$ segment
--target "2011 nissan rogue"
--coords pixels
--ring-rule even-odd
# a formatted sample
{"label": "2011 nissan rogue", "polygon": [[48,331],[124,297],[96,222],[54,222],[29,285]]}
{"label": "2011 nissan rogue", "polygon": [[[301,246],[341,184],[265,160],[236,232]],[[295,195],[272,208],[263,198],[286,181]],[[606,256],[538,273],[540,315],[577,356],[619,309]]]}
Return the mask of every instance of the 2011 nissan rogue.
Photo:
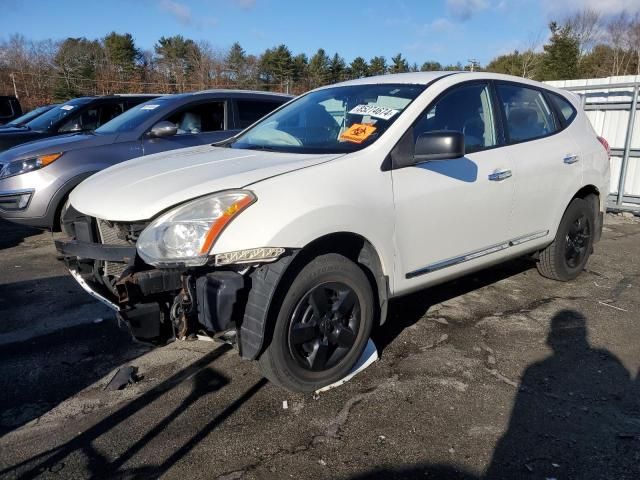
{"label": "2011 nissan rogue", "polygon": [[609,182],[609,162],[606,141],[597,137],[574,95],[536,82],[497,74],[434,72],[402,74],[360,79],[314,90],[292,101],[223,144],[164,153],[119,164],[89,178],[73,191],[62,220],[69,239],[56,242],[74,277],[90,293],[117,310],[136,338],[161,343],[199,333],[213,336],[234,331],[241,357],[258,360],[265,377],[294,391],[311,391],[344,377],[361,356],[374,325],[385,322],[388,300],[515,257],[532,254],[542,275],[564,282],[579,275],[601,233]]}

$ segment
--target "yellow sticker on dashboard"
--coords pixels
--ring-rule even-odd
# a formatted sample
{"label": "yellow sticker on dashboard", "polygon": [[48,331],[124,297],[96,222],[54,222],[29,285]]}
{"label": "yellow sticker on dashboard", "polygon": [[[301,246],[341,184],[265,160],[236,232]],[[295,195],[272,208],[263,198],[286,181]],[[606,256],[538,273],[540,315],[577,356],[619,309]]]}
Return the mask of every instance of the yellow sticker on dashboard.
{"label": "yellow sticker on dashboard", "polygon": [[357,123],[352,125],[344,132],[340,135],[340,139],[356,143],[361,143],[363,142],[376,131],[376,127],[366,124],[359,124]]}

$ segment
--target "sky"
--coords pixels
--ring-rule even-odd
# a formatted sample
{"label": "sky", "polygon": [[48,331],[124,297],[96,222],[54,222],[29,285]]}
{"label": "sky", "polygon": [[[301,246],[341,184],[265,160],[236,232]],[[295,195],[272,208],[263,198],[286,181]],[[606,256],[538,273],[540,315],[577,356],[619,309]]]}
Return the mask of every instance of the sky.
{"label": "sky", "polygon": [[74,37],[100,38],[113,31],[132,34],[139,48],[151,50],[159,37],[179,34],[195,40],[206,40],[215,48],[224,50],[237,40],[249,54],[258,54],[268,48],[284,43],[296,54],[305,53],[310,57],[319,48],[324,48],[329,55],[337,52],[349,61],[359,55],[368,60],[375,55],[383,55],[389,59],[400,51],[410,64],[433,60],[446,64],[460,62],[466,65],[471,58],[485,64],[497,55],[543,43],[548,37],[548,24],[550,20],[563,18],[572,11],[588,6],[611,16],[624,10],[634,13],[640,12],[640,0],[322,0],[292,1],[270,0],[0,0],[0,39],[17,32],[32,40]]}

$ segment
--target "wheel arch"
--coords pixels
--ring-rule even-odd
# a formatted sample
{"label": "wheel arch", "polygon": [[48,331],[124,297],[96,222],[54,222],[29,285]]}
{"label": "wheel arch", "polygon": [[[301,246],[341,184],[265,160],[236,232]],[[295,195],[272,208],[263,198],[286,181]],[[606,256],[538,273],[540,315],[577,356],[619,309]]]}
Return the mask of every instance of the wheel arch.
{"label": "wheel arch", "polygon": [[370,282],[376,303],[376,323],[384,324],[387,315],[389,292],[388,276],[384,274],[383,265],[378,252],[370,241],[359,234],[343,231],[324,235],[312,241],[276,262],[264,265],[254,271],[250,276],[250,287],[244,316],[240,331],[239,347],[241,356],[246,359],[256,359],[271,341],[276,310],[291,283],[299,271],[312,259],[319,255],[330,253],[338,253],[350,259],[362,269]]}

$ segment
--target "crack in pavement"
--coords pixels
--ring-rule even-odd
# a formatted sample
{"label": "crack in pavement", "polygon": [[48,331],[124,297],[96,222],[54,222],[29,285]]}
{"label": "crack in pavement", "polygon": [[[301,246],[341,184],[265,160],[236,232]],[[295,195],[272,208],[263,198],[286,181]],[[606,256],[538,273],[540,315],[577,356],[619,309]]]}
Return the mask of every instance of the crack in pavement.
{"label": "crack in pavement", "polygon": [[315,435],[305,444],[299,445],[289,449],[282,448],[272,453],[262,455],[254,462],[241,469],[230,471],[216,477],[216,480],[238,480],[244,477],[244,475],[259,468],[263,464],[278,456],[291,456],[311,450],[315,447],[320,445],[340,440],[340,431],[347,423],[352,409],[361,402],[380,391],[393,388],[399,377],[395,374],[384,382],[373,388],[359,394],[347,400],[334,420],[330,422],[326,429],[324,434],[319,435]]}

